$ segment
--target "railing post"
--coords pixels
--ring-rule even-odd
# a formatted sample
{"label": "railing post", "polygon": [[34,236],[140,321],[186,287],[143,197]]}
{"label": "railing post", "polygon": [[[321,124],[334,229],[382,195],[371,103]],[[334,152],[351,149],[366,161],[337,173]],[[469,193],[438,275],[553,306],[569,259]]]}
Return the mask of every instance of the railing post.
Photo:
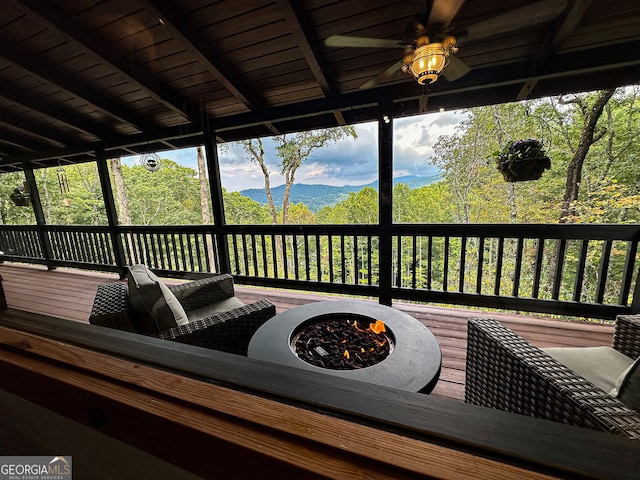
{"label": "railing post", "polygon": [[37,184],[33,170],[25,164],[23,165],[25,178],[30,192],[34,214],[36,219],[38,236],[41,244],[45,262],[48,269],[51,270],[55,268],[53,261],[53,253],[50,241],[46,231],[46,221],[42,207],[41,200],[37,186]]}
{"label": "railing post", "polygon": [[379,230],[380,234],[379,243],[379,303],[386,305],[392,305],[392,229],[393,225],[392,210],[393,176],[393,101],[388,97],[379,102],[378,123],[378,155],[379,197]]}
{"label": "railing post", "polygon": [[109,228],[111,238],[117,267],[121,278],[123,278],[126,270],[125,258],[122,240],[119,234],[118,227],[119,224],[115,202],[111,185],[107,163],[108,159],[106,153],[101,150],[96,150],[95,154],[97,166]]}
{"label": "railing post", "polygon": [[216,241],[219,264],[219,273],[231,273],[229,258],[228,244],[225,226],[225,218],[218,152],[217,151],[217,142],[215,134],[209,126],[204,127],[204,142],[207,167],[209,175],[209,182],[214,225],[212,227]]}

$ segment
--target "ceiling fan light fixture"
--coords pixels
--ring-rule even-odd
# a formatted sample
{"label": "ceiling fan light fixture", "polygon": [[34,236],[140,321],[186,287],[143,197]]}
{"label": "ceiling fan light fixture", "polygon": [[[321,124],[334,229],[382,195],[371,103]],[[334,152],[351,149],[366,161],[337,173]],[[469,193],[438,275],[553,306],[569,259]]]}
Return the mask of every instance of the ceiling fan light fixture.
{"label": "ceiling fan light fixture", "polygon": [[455,37],[448,35],[443,38],[441,42],[428,43],[421,46],[417,46],[413,54],[411,61],[406,70],[412,74],[420,85],[430,84],[436,81],[443,70],[449,62],[450,55],[457,53]]}

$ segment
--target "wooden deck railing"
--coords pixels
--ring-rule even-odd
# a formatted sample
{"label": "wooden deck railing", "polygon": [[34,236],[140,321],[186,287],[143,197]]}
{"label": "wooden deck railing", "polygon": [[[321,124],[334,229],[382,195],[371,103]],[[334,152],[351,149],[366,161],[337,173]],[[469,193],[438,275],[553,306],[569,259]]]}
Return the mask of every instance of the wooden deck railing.
{"label": "wooden deck railing", "polygon": [[[8,260],[108,271],[123,271],[127,264],[144,263],[165,275],[197,274],[226,271],[234,275],[239,283],[419,301],[603,318],[640,311],[640,283],[638,279],[640,225],[535,225],[451,224],[405,225],[393,225],[390,232],[375,225],[229,225],[216,229],[211,226],[120,226],[115,228],[86,226],[0,226],[0,249]],[[383,239],[392,245],[390,258],[381,258]],[[382,264],[391,265],[391,278],[381,278]]]}

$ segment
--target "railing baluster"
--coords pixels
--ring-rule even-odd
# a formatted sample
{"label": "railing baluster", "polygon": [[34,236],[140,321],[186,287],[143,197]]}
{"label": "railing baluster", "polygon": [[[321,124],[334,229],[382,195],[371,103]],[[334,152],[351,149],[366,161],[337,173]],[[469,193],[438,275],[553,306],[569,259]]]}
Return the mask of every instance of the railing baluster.
{"label": "railing baluster", "polygon": [[263,275],[265,278],[268,277],[268,262],[267,257],[266,236],[263,234],[260,235],[261,241],[262,265]]}
{"label": "railing baluster", "polygon": [[606,240],[603,245],[602,253],[599,266],[598,273],[598,277],[596,299],[596,303],[603,303],[604,294],[606,286],[607,280],[607,276],[612,245],[612,240]]}
{"label": "railing baluster", "polygon": [[279,278],[278,259],[276,236],[273,234],[271,234],[271,247],[273,266],[273,277],[275,278]]}
{"label": "railing baluster", "polygon": [[207,256],[206,251],[206,244],[203,245],[205,246],[204,255],[203,253],[201,237],[201,233],[194,233],[195,247],[195,253],[198,267],[198,271],[201,272],[208,271],[204,269],[203,258]]}
{"label": "railing baluster", "polygon": [[542,268],[542,263],[544,251],[545,238],[537,238],[538,242],[535,263],[534,272],[534,276],[532,292],[532,298],[538,298],[539,294],[540,283]]}
{"label": "railing baluster", "polygon": [[256,239],[255,235],[250,234],[249,237],[251,242],[252,262],[254,274],[254,276],[259,276],[258,269],[258,256],[256,243]]}
{"label": "railing baluster", "polygon": [[333,235],[328,235],[328,252],[329,274],[329,281],[330,283],[334,283],[334,269],[333,246]]}
{"label": "railing baluster", "polygon": [[482,281],[484,266],[484,251],[485,237],[479,237],[478,248],[478,254],[477,256],[478,260],[477,264],[476,281],[476,293],[481,295],[482,291]]}
{"label": "railing baluster", "polygon": [[466,253],[467,237],[463,236],[461,239],[460,252],[460,261],[459,278],[459,282],[458,291],[462,293],[466,289],[464,289],[466,269]]}
{"label": "railing baluster", "polygon": [[562,283],[562,278],[564,267],[566,248],[566,240],[561,238],[558,242],[556,261],[556,266],[554,274],[554,279],[552,293],[552,297],[555,301],[559,299],[560,291]]}
{"label": "railing baluster", "polygon": [[235,267],[235,271],[232,273],[238,274],[238,276],[241,272],[240,271],[240,262],[238,250],[237,234],[232,234],[231,239],[232,239],[233,253],[233,263]]}
{"label": "railing baluster", "polygon": [[289,275],[288,266],[287,245],[287,242],[286,235],[283,234],[281,237],[282,238],[283,266],[283,271],[284,279],[288,279]]}
{"label": "railing baluster", "polygon": [[522,238],[518,238],[517,243],[513,283],[512,296],[517,297],[519,296],[519,290],[521,274],[521,268],[523,259],[524,239]]}
{"label": "railing baluster", "polygon": [[249,263],[247,242],[246,238],[246,234],[242,234],[241,237],[242,247],[243,259],[244,271],[244,275],[249,275]]}
{"label": "railing baluster", "polygon": [[294,233],[294,235],[291,235],[292,241],[292,246],[294,261],[293,263],[294,267],[294,276],[295,280],[299,280],[300,279],[299,274],[299,259],[298,246],[297,237]]}
{"label": "railing baluster", "polygon": [[585,269],[588,250],[589,240],[580,240],[580,251],[577,264],[575,278],[574,282],[573,301],[581,301],[582,290],[583,286]]}
{"label": "railing baluster", "polygon": [[346,264],[345,243],[345,238],[344,234],[340,234],[341,256],[341,279],[343,284],[347,283],[346,282]]}
{"label": "railing baluster", "polygon": [[357,235],[353,235],[353,257],[354,279],[354,284],[357,285],[360,283],[359,254],[358,239]]}
{"label": "railing baluster", "polygon": [[447,292],[448,288],[448,279],[449,257],[449,236],[444,237],[443,268],[443,291]]}
{"label": "railing baluster", "polygon": [[496,280],[494,286],[494,295],[499,295],[500,293],[502,273],[503,264],[504,248],[504,238],[499,236],[498,241],[498,248],[496,268]]}
{"label": "railing baluster", "polygon": [[371,235],[367,235],[367,257],[368,268],[367,270],[368,280],[367,284],[371,286],[373,281],[372,268],[372,239]]}
{"label": "railing baluster", "polygon": [[428,243],[427,250],[428,254],[427,263],[427,289],[430,290],[432,289],[432,282],[433,274],[432,276],[433,262],[433,238],[430,234],[428,237]]}
{"label": "railing baluster", "polygon": [[136,245],[137,249],[135,250],[136,256],[136,263],[147,263],[147,262],[144,257],[145,256],[145,252],[143,246],[144,239],[143,234],[142,234],[138,232],[135,235]]}
{"label": "railing baluster", "polygon": [[417,237],[414,233],[411,238],[412,238],[411,249],[412,247],[412,255],[411,268],[412,266],[411,284],[412,288],[416,289],[416,281],[417,259]]}
{"label": "railing baluster", "polygon": [[322,258],[321,241],[321,237],[320,233],[315,235],[316,251],[316,278],[318,282],[322,282]]}
{"label": "railing baluster", "polygon": [[305,268],[306,280],[309,281],[310,279],[310,259],[309,250],[308,235],[304,233],[303,238],[304,254],[305,264]]}

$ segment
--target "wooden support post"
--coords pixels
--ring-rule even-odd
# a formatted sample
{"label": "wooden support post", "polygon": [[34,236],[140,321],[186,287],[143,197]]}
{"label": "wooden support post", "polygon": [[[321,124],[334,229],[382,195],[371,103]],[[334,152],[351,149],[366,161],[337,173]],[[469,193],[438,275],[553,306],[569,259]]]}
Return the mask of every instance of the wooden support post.
{"label": "wooden support post", "polygon": [[97,166],[109,228],[111,238],[115,257],[116,264],[120,277],[123,279],[126,271],[126,264],[122,240],[119,233],[117,212],[109,175],[109,171],[107,163],[108,159],[106,153],[100,149],[95,152]]}
{"label": "wooden support post", "polygon": [[204,129],[204,142],[209,180],[214,225],[212,227],[216,241],[216,250],[218,254],[218,265],[216,265],[217,273],[230,273],[230,268],[227,237],[225,226],[225,218],[220,170],[216,136],[213,130],[208,127]]}
{"label": "wooden support post", "polygon": [[379,225],[380,229],[379,248],[379,302],[384,305],[391,305],[392,301],[392,222],[393,164],[393,102],[389,97],[379,102],[378,125],[378,161],[379,193]]}
{"label": "wooden support post", "polygon": [[50,270],[54,269],[53,254],[50,241],[46,231],[46,221],[42,207],[41,201],[33,169],[29,168],[27,164],[23,164],[25,178],[30,192],[33,209],[37,225],[38,236],[41,246],[46,266]]}

